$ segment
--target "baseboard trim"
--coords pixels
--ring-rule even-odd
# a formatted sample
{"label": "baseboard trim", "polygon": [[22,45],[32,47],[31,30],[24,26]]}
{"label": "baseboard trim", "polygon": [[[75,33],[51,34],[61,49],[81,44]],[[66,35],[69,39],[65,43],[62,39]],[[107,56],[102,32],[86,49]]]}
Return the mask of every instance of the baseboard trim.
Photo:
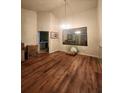
{"label": "baseboard trim", "polygon": [[95,55],[84,53],[79,53],[77,54],[89,56],[99,58],[101,57]]}
{"label": "baseboard trim", "polygon": [[60,50],[57,50],[53,51],[49,51],[49,53],[53,53],[58,51]]}
{"label": "baseboard trim", "polygon": [[[85,53],[79,53],[77,54],[84,55],[94,57],[98,58],[99,59],[101,58],[98,56]],[[53,51],[49,52],[49,53],[53,53],[61,50],[57,50]],[[61,51],[66,53],[68,51]]]}
{"label": "baseboard trim", "polygon": [[[90,54],[80,52],[77,54],[89,56],[93,57],[100,58],[99,56]],[[62,52],[66,52],[68,51],[64,51]]]}

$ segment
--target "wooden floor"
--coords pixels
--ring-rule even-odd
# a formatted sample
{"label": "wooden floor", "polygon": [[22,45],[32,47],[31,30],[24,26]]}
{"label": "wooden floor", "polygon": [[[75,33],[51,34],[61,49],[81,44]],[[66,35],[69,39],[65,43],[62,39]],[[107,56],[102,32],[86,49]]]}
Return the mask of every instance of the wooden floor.
{"label": "wooden floor", "polygon": [[22,92],[20,93],[101,93],[101,78],[98,78],[99,75],[101,75],[101,65],[98,59],[92,57],[80,55],[73,56],[67,55],[63,52],[54,52],[56,53],[48,54],[42,54],[35,58],[29,60],[23,63],[22,64],[22,75],[21,88]]}

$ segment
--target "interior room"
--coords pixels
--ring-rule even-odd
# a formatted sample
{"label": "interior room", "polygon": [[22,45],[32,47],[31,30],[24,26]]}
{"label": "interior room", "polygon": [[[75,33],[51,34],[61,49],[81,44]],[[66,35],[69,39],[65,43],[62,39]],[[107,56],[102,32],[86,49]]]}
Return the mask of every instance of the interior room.
{"label": "interior room", "polygon": [[102,0],[21,0],[21,93],[102,93],[102,15]]}
{"label": "interior room", "polygon": [[39,44],[40,50],[39,49],[40,53],[49,52],[48,42],[49,38],[48,40],[49,35],[48,31],[39,31],[39,38],[38,36],[39,40]]}

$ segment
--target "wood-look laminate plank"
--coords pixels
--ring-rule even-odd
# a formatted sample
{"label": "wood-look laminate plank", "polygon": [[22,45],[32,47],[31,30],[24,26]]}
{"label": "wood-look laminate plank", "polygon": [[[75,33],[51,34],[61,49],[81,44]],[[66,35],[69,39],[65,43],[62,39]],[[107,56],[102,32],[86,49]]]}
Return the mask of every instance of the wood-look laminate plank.
{"label": "wood-look laminate plank", "polygon": [[73,56],[67,55],[63,52],[55,52],[51,54],[45,54],[31,60],[29,60],[22,64],[22,86],[21,84],[22,89],[22,93],[100,93],[98,89],[102,89],[98,87],[100,86],[98,83],[98,74],[95,73],[101,73],[101,64],[99,63],[97,58],[92,57],[83,55],[79,55]]}
{"label": "wood-look laminate plank", "polygon": [[[40,93],[38,92],[36,92],[37,91],[39,91],[40,87],[43,88],[42,87],[41,83],[42,84],[44,85],[44,81],[45,83],[48,79],[49,81],[53,80],[51,76],[51,75],[54,76],[56,75],[54,75],[60,68],[61,66],[62,68],[63,64],[67,63],[66,64],[67,67],[67,64],[68,60],[67,62],[68,57],[64,57],[63,59],[61,56],[62,59],[59,65],[55,66],[52,70],[51,68],[50,71],[43,74],[45,75],[42,75],[38,81],[40,81],[35,84],[36,85],[31,86],[31,88],[29,91],[28,89],[26,93],[30,93],[30,91],[34,91],[33,89],[36,87],[38,88],[34,90],[36,91],[34,92],[36,93]],[[45,87],[47,88],[46,91],[49,90],[47,89],[51,87],[49,87]],[[37,87],[38,85],[39,87]],[[54,62],[53,61],[53,63],[54,63]],[[65,62],[66,63],[64,63],[64,62]],[[59,73],[60,73],[60,72],[59,71]],[[42,91],[43,91],[44,90],[42,90]]]}
{"label": "wood-look laminate plank", "polygon": [[[43,62],[41,63],[42,64],[43,62],[47,62],[45,64],[42,65],[35,63],[38,65],[40,65],[40,66],[38,66],[37,68],[35,68],[35,70],[32,71],[32,73],[29,74],[23,78],[22,78],[22,87],[24,84],[25,86],[29,86],[30,85],[30,83],[33,83],[36,82],[36,79],[38,79],[39,76],[41,76],[43,73],[47,72],[48,70],[51,69],[52,67],[59,63],[59,60],[55,60],[53,58],[49,58],[50,60],[48,60],[47,59],[43,61]],[[31,77],[31,78],[28,78],[28,77]],[[26,84],[27,82],[28,84]],[[23,81],[23,80],[25,80]],[[30,82],[29,81],[30,81]],[[29,82],[29,83],[28,82]],[[26,84],[26,85],[25,84]]]}
{"label": "wood-look laminate plank", "polygon": [[[56,59],[49,56],[52,56],[52,53],[51,55],[43,58],[43,57],[39,59],[39,58],[35,60],[37,61],[32,60],[34,61],[32,63],[30,60],[26,62],[26,66],[27,64],[31,64],[31,63],[33,64],[26,67],[24,68],[26,69],[22,68],[23,69],[22,72],[23,73],[22,76],[23,77],[30,73],[31,73],[36,70],[40,67],[44,65],[45,64],[49,64],[47,63],[52,62],[55,60],[56,61],[59,59]],[[62,57],[62,54],[60,55],[56,55],[56,58],[59,56],[60,57]],[[55,55],[55,54],[54,53],[54,55]],[[34,65],[34,63],[35,63],[35,64]],[[48,65],[48,66],[49,66],[50,65]]]}

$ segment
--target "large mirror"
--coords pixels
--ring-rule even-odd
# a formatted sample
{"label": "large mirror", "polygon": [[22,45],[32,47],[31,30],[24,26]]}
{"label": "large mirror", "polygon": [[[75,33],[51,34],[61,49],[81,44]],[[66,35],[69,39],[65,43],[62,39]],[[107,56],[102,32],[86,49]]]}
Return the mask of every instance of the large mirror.
{"label": "large mirror", "polygon": [[80,28],[66,29],[63,30],[63,44],[68,45],[74,45],[87,46],[87,27],[80,27]]}

